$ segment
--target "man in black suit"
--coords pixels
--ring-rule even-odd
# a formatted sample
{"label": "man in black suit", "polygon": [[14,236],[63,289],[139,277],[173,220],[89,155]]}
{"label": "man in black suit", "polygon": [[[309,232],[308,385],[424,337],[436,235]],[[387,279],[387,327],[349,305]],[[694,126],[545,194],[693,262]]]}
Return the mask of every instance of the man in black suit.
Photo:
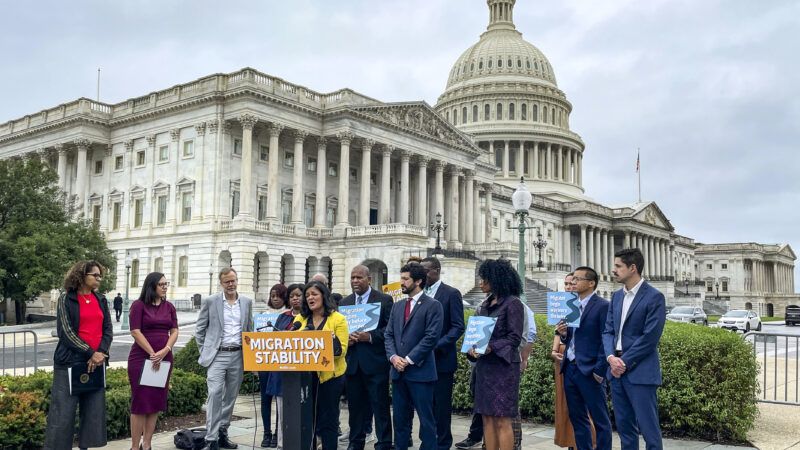
{"label": "man in black suit", "polygon": [[116,319],[116,323],[120,321],[120,317],[122,313],[123,309],[123,299],[120,293],[117,293],[117,295],[113,300],[113,308],[115,312]]}
{"label": "man in black suit", "polygon": [[441,272],[441,263],[436,257],[426,257],[421,263],[426,271],[426,281],[425,294],[437,300],[442,305],[443,317],[442,324],[435,350],[436,365],[438,378],[435,386],[434,401],[434,411],[437,428],[437,450],[449,450],[453,443],[451,429],[452,399],[454,380],[454,374],[457,368],[457,354],[456,343],[465,330],[462,296],[457,289],[442,282],[440,278]]}
{"label": "man in black suit", "polygon": [[368,426],[374,413],[377,442],[375,446],[375,450],[389,450],[392,445],[392,434],[389,393],[389,373],[390,365],[386,358],[384,342],[384,334],[392,307],[392,297],[370,287],[371,279],[368,267],[360,265],[353,268],[351,272],[351,286],[353,293],[342,299],[341,306],[364,304],[380,304],[380,316],[377,328],[371,331],[351,331],[346,359],[347,363],[346,380],[350,429],[348,450],[364,450]]}
{"label": "man in black suit", "polygon": [[401,268],[401,282],[402,292],[408,297],[394,304],[385,333],[386,356],[392,365],[391,371],[392,387],[392,401],[394,416],[395,446],[396,450],[407,450],[410,445],[412,414],[415,410],[419,418],[421,446],[418,450],[433,450],[437,449],[436,426],[432,402],[437,375],[434,349],[437,343],[442,324],[442,304],[423,293],[426,280],[425,269],[419,264],[408,264]]}

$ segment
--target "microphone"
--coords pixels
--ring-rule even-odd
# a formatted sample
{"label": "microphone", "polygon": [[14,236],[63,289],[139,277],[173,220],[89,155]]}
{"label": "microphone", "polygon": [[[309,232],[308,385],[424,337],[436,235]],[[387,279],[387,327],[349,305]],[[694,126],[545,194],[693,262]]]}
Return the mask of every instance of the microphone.
{"label": "microphone", "polygon": [[296,331],[300,329],[301,327],[301,323],[299,322],[294,322],[292,327],[292,331]]}
{"label": "microphone", "polygon": [[261,331],[266,329],[268,331],[274,331],[274,327],[271,321],[267,321],[267,323],[266,325],[262,327],[256,328],[256,331]]}

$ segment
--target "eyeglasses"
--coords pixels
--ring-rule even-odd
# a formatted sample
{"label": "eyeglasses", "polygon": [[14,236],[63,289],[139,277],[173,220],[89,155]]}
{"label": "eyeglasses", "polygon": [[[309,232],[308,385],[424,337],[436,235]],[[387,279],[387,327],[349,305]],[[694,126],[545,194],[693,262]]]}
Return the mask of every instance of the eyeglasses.
{"label": "eyeglasses", "polygon": [[587,278],[577,277],[573,277],[573,283],[571,284],[575,284],[579,281],[594,281],[592,280]]}
{"label": "eyeglasses", "polygon": [[229,285],[236,284],[237,282],[237,280],[229,280],[227,281],[221,281],[221,284]]}
{"label": "eyeglasses", "polygon": [[90,273],[85,275],[89,276],[93,276],[98,281],[102,279],[102,274],[98,273]]}
{"label": "eyeglasses", "polygon": [[170,283],[168,282],[159,282],[157,285],[160,287],[164,288],[169,287]]}

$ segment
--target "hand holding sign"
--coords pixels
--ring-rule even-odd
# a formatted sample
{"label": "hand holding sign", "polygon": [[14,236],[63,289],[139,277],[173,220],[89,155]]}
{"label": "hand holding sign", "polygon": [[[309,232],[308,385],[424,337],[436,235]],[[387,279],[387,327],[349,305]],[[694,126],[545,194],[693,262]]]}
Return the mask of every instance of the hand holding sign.
{"label": "hand holding sign", "polygon": [[351,334],[359,332],[365,332],[375,330],[378,325],[380,317],[380,303],[367,303],[367,304],[339,306],[339,312],[345,316]]}
{"label": "hand holding sign", "polygon": [[547,297],[548,307],[547,311],[548,325],[557,325],[560,321],[566,323],[566,326],[576,328],[580,326],[580,318],[581,314],[580,307],[580,300],[577,294],[573,292],[548,292]]}
{"label": "hand holding sign", "polygon": [[489,352],[488,344],[497,320],[496,318],[481,316],[473,316],[469,318],[463,340],[461,351],[463,353],[467,353],[471,351],[477,354],[485,354]]}

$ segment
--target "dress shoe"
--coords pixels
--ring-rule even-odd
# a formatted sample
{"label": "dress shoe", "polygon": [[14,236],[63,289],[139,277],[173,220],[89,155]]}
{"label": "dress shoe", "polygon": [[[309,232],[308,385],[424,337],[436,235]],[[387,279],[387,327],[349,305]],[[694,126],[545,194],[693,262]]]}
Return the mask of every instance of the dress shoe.
{"label": "dress shoe", "polygon": [[271,437],[271,441],[269,447],[273,448],[277,448],[278,446],[278,433],[276,432],[277,433],[273,433]]}
{"label": "dress shoe", "polygon": [[269,448],[272,440],[272,435],[270,432],[266,432],[261,442],[260,447],[265,448]]}
{"label": "dress shoe", "polygon": [[219,436],[217,443],[218,441],[219,448],[226,449],[234,449],[238,448],[238,444],[234,443],[230,441],[227,434],[225,433],[220,433]]}
{"label": "dress shoe", "polygon": [[455,444],[456,449],[474,449],[479,447],[482,442],[481,440],[475,440],[468,437],[462,441]]}
{"label": "dress shoe", "polygon": [[217,441],[208,441],[207,440],[206,445],[202,450],[219,450],[220,447],[219,446]]}

